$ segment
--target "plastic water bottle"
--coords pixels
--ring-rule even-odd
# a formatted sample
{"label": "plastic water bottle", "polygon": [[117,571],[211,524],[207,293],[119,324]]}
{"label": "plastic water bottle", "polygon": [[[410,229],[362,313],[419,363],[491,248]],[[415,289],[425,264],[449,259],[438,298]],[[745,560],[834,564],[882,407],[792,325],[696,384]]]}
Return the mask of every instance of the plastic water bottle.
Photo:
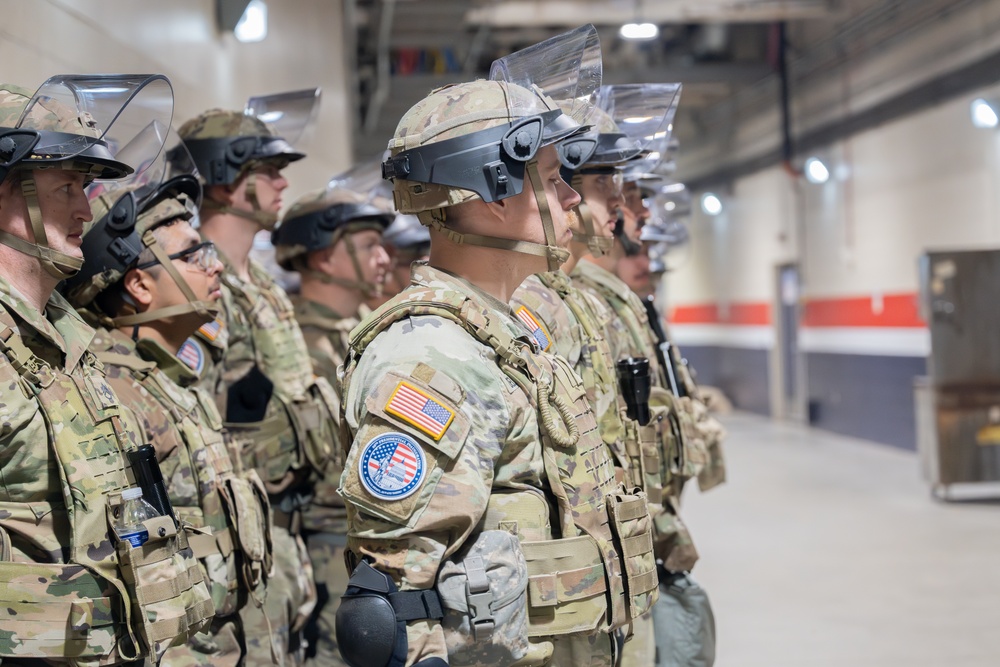
{"label": "plastic water bottle", "polygon": [[123,502],[118,516],[114,524],[115,531],[120,539],[129,542],[133,548],[139,547],[147,541],[149,537],[147,529],[143,526],[143,522],[161,515],[143,498],[143,490],[138,487],[127,488],[122,493]]}

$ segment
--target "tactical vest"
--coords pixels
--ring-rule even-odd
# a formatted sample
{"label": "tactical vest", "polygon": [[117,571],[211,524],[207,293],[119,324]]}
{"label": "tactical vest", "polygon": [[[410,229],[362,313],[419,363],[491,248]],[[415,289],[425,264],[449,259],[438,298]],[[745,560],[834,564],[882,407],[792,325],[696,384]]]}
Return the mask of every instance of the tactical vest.
{"label": "tactical vest", "polygon": [[[232,285],[232,294],[239,308],[247,315],[257,360],[261,370],[275,386],[266,420],[255,423],[226,423],[227,428],[243,445],[243,461],[259,471],[266,482],[277,483],[286,477],[289,471],[308,469],[322,474],[330,462],[331,452],[330,440],[336,424],[335,393],[327,379],[314,377],[304,340],[295,319],[292,305],[283,291],[276,289],[260,289],[261,300],[254,304],[239,285]],[[251,273],[257,282],[266,285],[272,281],[263,270],[251,263]],[[294,436],[289,438],[289,427]]]}
{"label": "tactical vest", "polygon": [[[542,498],[537,491],[505,492],[491,494],[481,530],[508,530],[519,537],[529,573],[528,603],[529,637],[539,637],[610,632],[626,626],[654,604],[657,586],[650,519],[642,490],[629,491],[615,485],[613,463],[603,442],[593,435],[581,436],[577,443],[569,443],[554,422],[553,412],[559,412],[565,426],[576,419],[581,435],[597,430],[582,386],[570,367],[558,357],[533,355],[528,338],[514,339],[495,317],[461,292],[411,286],[404,301],[391,301],[376,310],[352,332],[350,357],[345,364],[343,386],[347,387],[360,355],[376,336],[396,322],[412,316],[432,315],[453,321],[496,352],[501,371],[525,392],[537,410],[550,499]],[[549,507],[554,499],[560,525],[549,527]],[[342,429],[346,432],[346,420],[342,417]]]}
{"label": "tactical vest", "polygon": [[198,504],[184,504],[167,479],[167,490],[177,518],[200,530],[187,538],[193,553],[202,562],[218,617],[234,614],[262,582],[270,568],[272,559],[269,514],[270,508],[263,484],[255,471],[237,472],[222,432],[222,420],[214,403],[202,389],[184,389],[156,370],[155,365],[136,356],[105,351],[96,353],[98,360],[105,364],[123,366],[129,370],[132,378],[160,404],[181,437],[185,449],[172,454],[182,459],[179,474],[195,486]]}
{"label": "tactical vest", "polygon": [[644,443],[658,443],[662,474],[659,481],[660,489],[668,494],[675,494],[696,471],[693,463],[702,458],[700,453],[704,448],[689,410],[664,385],[663,377],[655,353],[656,345],[645,308],[634,293],[623,284],[618,288],[586,272],[576,271],[573,276],[602,298],[624,324],[634,350],[649,360],[654,387],[650,400],[652,421],[644,427],[640,427],[639,439]]}
{"label": "tactical vest", "polygon": [[[212,600],[187,540],[187,530],[178,531],[172,519],[160,516],[145,522],[150,539],[139,548],[119,539],[111,526],[122,504],[121,491],[136,485],[125,452],[136,447],[134,436],[127,432],[122,408],[101,372],[88,364],[82,374],[70,375],[50,366],[33,354],[14,330],[14,319],[0,307],[0,350],[20,375],[20,389],[36,396],[49,434],[48,445],[57,460],[64,504],[2,502],[6,528],[31,526],[35,534],[52,540],[52,552],[64,551],[66,563],[0,562],[0,643],[0,656],[86,661],[90,664],[109,665],[148,657],[156,661],[168,647],[180,645],[205,626],[214,613]],[[55,409],[77,415],[69,421],[50,412]],[[0,528],[0,536],[8,540],[7,533]]]}
{"label": "tactical vest", "polygon": [[607,445],[611,447],[625,475],[627,486],[641,488],[654,508],[660,505],[668,475],[661,456],[659,443],[655,437],[655,420],[661,415],[653,414],[654,426],[640,427],[638,423],[628,418],[626,406],[618,385],[617,370],[599,320],[585,294],[572,285],[565,273],[547,272],[538,275],[544,285],[557,292],[578,321],[584,333],[583,348],[579,370],[585,386],[614,397],[615,409],[599,416],[601,435]]}

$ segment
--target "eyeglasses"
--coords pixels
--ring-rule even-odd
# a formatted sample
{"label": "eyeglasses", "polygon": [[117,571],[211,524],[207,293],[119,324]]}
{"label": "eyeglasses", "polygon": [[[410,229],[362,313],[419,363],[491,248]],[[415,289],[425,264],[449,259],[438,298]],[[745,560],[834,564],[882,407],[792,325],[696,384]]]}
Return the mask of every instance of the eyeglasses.
{"label": "eyeglasses", "polygon": [[[170,260],[181,259],[193,267],[205,272],[210,271],[216,264],[219,260],[218,252],[214,243],[206,241],[176,253],[168,255]],[[146,269],[151,267],[160,263],[158,259],[135,266],[138,269]]]}

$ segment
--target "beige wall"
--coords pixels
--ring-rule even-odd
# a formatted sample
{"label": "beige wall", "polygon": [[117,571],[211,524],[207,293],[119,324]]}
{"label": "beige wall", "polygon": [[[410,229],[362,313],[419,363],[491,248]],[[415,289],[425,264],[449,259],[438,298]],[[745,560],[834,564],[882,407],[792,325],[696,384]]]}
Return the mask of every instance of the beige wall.
{"label": "beige wall", "polygon": [[318,121],[306,150],[310,157],[288,168],[290,187],[284,198],[287,205],[305,191],[324,186],[330,176],[351,166],[351,91],[348,83],[341,0],[272,0],[268,3],[269,15],[268,37],[260,43],[243,44],[216,28],[216,0],[2,0],[4,19],[0,27],[0,62],[5,63],[5,78],[32,89],[54,73],[155,72],[166,74],[173,84],[175,97],[174,126],[210,107],[241,108],[249,96],[320,85],[323,91]]}

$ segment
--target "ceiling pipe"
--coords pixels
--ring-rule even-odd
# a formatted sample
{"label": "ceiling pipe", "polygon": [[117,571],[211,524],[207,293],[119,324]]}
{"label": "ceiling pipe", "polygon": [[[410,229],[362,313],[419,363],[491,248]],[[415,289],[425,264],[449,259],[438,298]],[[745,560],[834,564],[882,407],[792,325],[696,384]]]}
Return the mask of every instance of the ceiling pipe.
{"label": "ceiling pipe", "polygon": [[376,86],[366,113],[364,124],[364,132],[368,135],[377,129],[381,111],[391,92],[391,36],[396,4],[396,0],[383,0],[380,15],[376,59]]}

